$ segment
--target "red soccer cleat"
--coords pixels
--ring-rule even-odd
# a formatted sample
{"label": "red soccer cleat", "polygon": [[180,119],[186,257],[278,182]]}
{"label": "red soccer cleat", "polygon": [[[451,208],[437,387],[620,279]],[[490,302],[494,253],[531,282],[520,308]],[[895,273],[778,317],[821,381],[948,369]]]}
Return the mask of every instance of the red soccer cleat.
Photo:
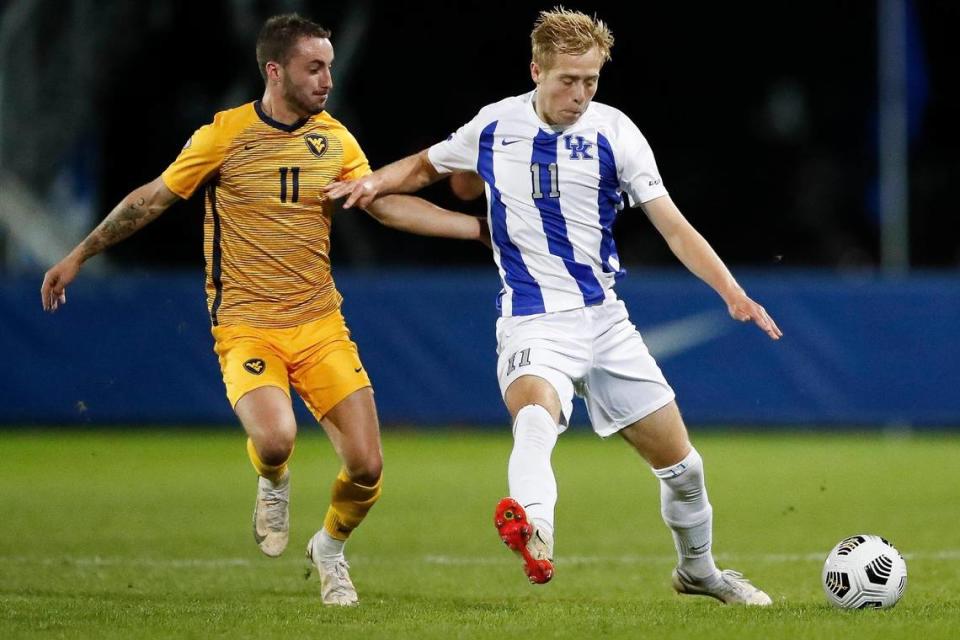
{"label": "red soccer cleat", "polygon": [[[541,538],[536,537],[533,525],[529,522],[522,506],[515,499],[507,497],[500,500],[496,507],[494,518],[494,523],[502,540],[506,546],[522,557],[524,561],[524,570],[531,583],[542,584],[549,582],[553,575],[553,567],[552,560],[548,557],[549,553]],[[536,539],[534,545],[530,544],[532,538]],[[535,546],[532,553],[530,546]]]}

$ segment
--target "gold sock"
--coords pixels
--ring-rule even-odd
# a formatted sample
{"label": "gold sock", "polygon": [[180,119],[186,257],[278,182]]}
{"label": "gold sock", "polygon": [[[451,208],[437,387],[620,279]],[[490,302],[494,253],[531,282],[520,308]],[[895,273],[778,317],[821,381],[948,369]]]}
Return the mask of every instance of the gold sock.
{"label": "gold sock", "polygon": [[330,536],[338,540],[346,540],[352,532],[362,521],[381,495],[382,475],[373,486],[363,485],[353,482],[346,473],[345,469],[341,469],[332,487],[332,499],[324,520],[324,528]]}
{"label": "gold sock", "polygon": [[250,460],[253,466],[259,475],[275,483],[279,482],[286,474],[288,469],[287,463],[289,458],[278,465],[270,465],[263,462],[259,456],[251,439],[247,439],[247,452]]}

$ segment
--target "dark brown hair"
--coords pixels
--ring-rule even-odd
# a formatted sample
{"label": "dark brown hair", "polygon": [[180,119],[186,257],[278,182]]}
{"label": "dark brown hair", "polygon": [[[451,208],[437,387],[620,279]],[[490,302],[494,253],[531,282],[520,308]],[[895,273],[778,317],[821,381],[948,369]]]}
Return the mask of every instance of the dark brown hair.
{"label": "dark brown hair", "polygon": [[267,62],[274,61],[284,65],[289,61],[292,49],[301,38],[327,38],[331,37],[331,32],[318,24],[295,13],[272,16],[264,24],[256,41],[256,55],[260,72],[265,82],[267,81],[265,66]]}

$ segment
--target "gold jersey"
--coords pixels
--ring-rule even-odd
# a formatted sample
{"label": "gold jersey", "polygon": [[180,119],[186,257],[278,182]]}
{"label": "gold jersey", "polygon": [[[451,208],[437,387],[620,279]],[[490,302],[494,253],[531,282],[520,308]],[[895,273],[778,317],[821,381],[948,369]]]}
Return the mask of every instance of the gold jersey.
{"label": "gold jersey", "polygon": [[333,282],[329,256],[332,207],[322,188],[334,181],[358,178],[371,173],[368,161],[355,139],[343,125],[325,112],[285,126],[264,114],[259,101],[215,114],[213,122],[197,130],[161,177],[168,188],[183,199],[189,198],[200,186],[205,186],[204,246],[207,303],[213,325],[245,325],[268,328],[285,328],[307,323],[337,310],[342,300]]}

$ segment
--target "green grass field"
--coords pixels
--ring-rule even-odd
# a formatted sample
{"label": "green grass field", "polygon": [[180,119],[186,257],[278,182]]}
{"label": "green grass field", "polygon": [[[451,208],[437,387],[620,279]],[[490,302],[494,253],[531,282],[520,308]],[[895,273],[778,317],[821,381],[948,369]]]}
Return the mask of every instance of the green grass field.
{"label": "green grass field", "polygon": [[[560,491],[557,521],[557,574],[551,584],[535,588],[526,582],[519,563],[500,543],[491,524],[493,505],[505,492],[505,467],[510,445],[508,432],[386,432],[385,496],[347,547],[362,606],[344,611],[322,608],[316,576],[306,580],[302,546],[320,523],[337,463],[328,443],[313,429],[305,428],[294,457],[291,546],[281,560],[261,557],[252,540],[249,521],[256,484],[238,431],[9,431],[0,433],[0,638],[212,638],[633,638],[657,636],[727,638],[949,638],[960,632],[960,543],[957,506],[960,489],[960,436],[939,434],[919,436],[723,433],[693,434],[707,465],[708,486],[715,511],[715,548],[720,564],[742,570],[776,600],[765,610],[723,607],[708,599],[676,596],[668,584],[674,557],[670,537],[659,516],[657,481],[625,444],[574,433],[562,436],[554,457]],[[908,558],[909,586],[902,602],[893,610],[839,611],[826,604],[818,579],[824,556],[839,539],[857,532],[879,533],[891,539]]]}

